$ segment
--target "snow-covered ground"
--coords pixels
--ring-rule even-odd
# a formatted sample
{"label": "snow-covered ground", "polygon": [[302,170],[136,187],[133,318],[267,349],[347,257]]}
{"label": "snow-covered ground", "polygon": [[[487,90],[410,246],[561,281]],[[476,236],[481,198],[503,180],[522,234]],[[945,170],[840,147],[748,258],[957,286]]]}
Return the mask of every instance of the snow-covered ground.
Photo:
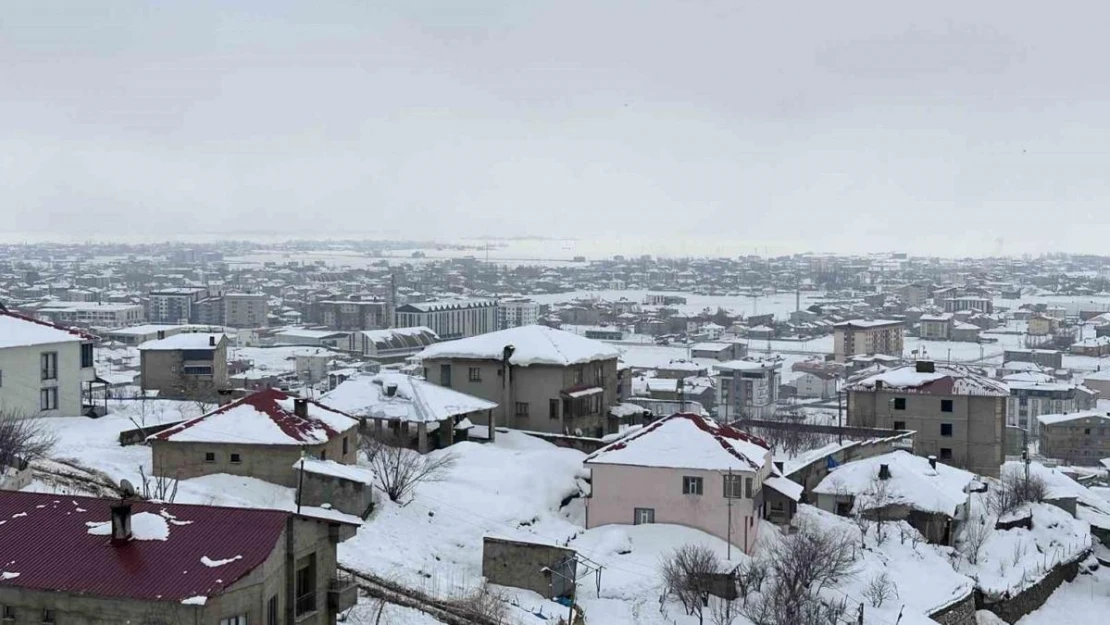
{"label": "snow-covered ground", "polygon": [[1103,567],[1092,573],[1080,575],[1072,582],[1061,585],[1040,609],[1019,620],[1016,625],[1101,625],[1106,622],[1110,611],[1110,569]]}

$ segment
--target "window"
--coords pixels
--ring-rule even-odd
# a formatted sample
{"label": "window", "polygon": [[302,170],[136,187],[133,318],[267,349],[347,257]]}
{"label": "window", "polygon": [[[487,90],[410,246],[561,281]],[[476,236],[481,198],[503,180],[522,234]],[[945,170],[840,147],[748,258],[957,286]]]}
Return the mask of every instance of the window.
{"label": "window", "polygon": [[4,619],[10,619],[14,620],[15,616],[15,610],[13,606],[4,605],[0,611],[0,616]]}
{"label": "window", "polygon": [[559,419],[559,403],[560,403],[558,399],[549,399],[549,419]]}
{"label": "window", "polygon": [[893,402],[893,406],[895,410],[906,410],[906,398],[894,398]]}
{"label": "window", "polygon": [[1084,428],[1084,432],[1083,430],[1084,435],[1090,435],[1091,433],[1091,429],[1089,428]]}
{"label": "window", "polygon": [[43,625],[55,623],[55,611],[51,609],[43,608],[42,621]]}
{"label": "window", "polygon": [[647,524],[654,523],[654,509],[650,508],[634,508],[634,525]]}
{"label": "window", "polygon": [[447,387],[451,387],[451,365],[447,364],[440,365],[440,382],[442,386]]}
{"label": "window", "polygon": [[55,386],[49,388],[44,388],[40,390],[40,409],[44,411],[58,410],[58,390]]}
{"label": "window", "polygon": [[529,415],[529,404],[526,402],[515,402],[515,409],[514,414],[519,417],[525,417]]}
{"label": "window", "polygon": [[741,476],[735,475],[723,475],[724,495],[725,498],[742,498],[742,488],[743,484]]}
{"label": "window", "polygon": [[299,563],[295,575],[295,615],[298,617],[316,611],[316,554],[311,554]]}
{"label": "window", "polygon": [[319,458],[321,460],[326,460],[327,458],[326,450],[321,450]]}
{"label": "window", "polygon": [[92,343],[86,343],[81,345],[81,368],[90,368],[94,366],[93,347]]}
{"label": "window", "polygon": [[238,453],[231,453],[230,456],[230,462],[233,463],[237,463],[235,464],[241,463],[241,455]]}
{"label": "window", "polygon": [[40,355],[41,373],[41,380],[53,380],[57,379],[57,352],[45,352]]}
{"label": "window", "polygon": [[904,421],[894,421],[893,424],[893,429],[896,430],[905,430],[906,428],[906,422]]}
{"label": "window", "polygon": [[939,457],[942,460],[951,460],[953,456],[952,449],[950,448],[940,448],[940,452]]}
{"label": "window", "polygon": [[216,461],[216,456],[215,452],[205,452],[204,459],[205,463],[212,463]]}
{"label": "window", "polygon": [[267,603],[267,608],[266,625],[278,625],[278,599],[276,595],[270,598]]}
{"label": "window", "polygon": [[751,499],[752,495],[753,487],[752,489],[753,482],[752,478],[745,478],[745,498]]}
{"label": "window", "polygon": [[953,436],[953,424],[949,423],[941,423],[941,436],[945,437],[949,437]]}
{"label": "window", "polygon": [[692,476],[684,476],[682,483],[682,491],[684,495],[703,495],[703,478]]}
{"label": "window", "polygon": [[220,619],[220,625],[247,625],[247,615],[239,615],[231,617]]}
{"label": "window", "polygon": [[211,366],[183,366],[183,373],[186,375],[212,375],[213,371]]}
{"label": "window", "polygon": [[349,441],[346,435],[342,440],[342,454],[346,456],[349,452]]}
{"label": "window", "polygon": [[945,399],[941,401],[941,411],[944,412],[949,413],[953,412],[953,400]]}

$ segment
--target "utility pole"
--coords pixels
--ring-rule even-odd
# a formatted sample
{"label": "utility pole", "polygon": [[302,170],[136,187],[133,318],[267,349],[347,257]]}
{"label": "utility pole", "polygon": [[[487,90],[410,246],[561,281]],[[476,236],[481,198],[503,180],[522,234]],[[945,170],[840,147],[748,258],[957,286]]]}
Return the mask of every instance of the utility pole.
{"label": "utility pole", "polygon": [[731,561],[731,545],[732,523],[732,506],[733,494],[731,490],[734,486],[731,466],[728,471],[726,483],[727,485],[726,491],[727,499],[727,552],[726,559]]}

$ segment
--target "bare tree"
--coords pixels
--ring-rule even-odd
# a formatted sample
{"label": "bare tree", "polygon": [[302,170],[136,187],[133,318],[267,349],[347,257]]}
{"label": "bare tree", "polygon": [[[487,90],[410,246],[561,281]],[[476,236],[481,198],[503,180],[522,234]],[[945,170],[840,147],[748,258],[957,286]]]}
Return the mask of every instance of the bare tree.
{"label": "bare tree", "polygon": [[0,410],[0,474],[10,467],[18,468],[22,462],[28,462],[48,455],[56,443],[56,436],[40,415],[24,415],[16,411]]}
{"label": "bare tree", "polygon": [[734,601],[721,598],[712,598],[709,603],[709,613],[711,625],[734,625],[741,612],[739,606],[736,606]]}
{"label": "bare tree", "polygon": [[661,562],[661,572],[665,593],[677,598],[689,614],[696,615],[700,623],[704,623],[704,610],[707,605],[715,576],[721,572],[721,563],[715,553],[704,545],[690,543],[677,548]]}
{"label": "bare tree", "polygon": [[863,591],[863,596],[871,603],[872,607],[879,608],[885,601],[899,597],[898,589],[885,570],[873,576]]}
{"label": "bare tree", "polygon": [[461,598],[454,601],[455,605],[481,622],[499,625],[508,622],[508,608],[504,594],[494,589],[487,583],[483,583],[470,593]]}
{"label": "bare tree", "polygon": [[999,484],[990,490],[988,497],[988,508],[996,515],[1000,516],[1017,509],[1023,504],[1042,502],[1047,498],[1048,486],[1044,479],[1038,475],[1031,475],[1027,478],[1019,471],[1009,471],[1003,475]]}
{"label": "bare tree", "polygon": [[420,483],[438,481],[446,475],[456,462],[456,456],[449,452],[440,452],[435,455],[423,455],[404,447],[393,437],[387,434],[382,436],[364,436],[360,441],[360,447],[375,475],[375,486],[389,497],[391,501],[398,502],[409,497]]}
{"label": "bare tree", "polygon": [[739,565],[735,571],[735,576],[738,588],[745,604],[750,594],[760,592],[768,573],[768,569],[764,560],[760,559],[752,559]]}
{"label": "bare tree", "polygon": [[157,475],[151,476],[146,475],[141,464],[138,468],[140,476],[142,497],[147,500],[158,501],[166,503],[173,503],[176,497],[179,481],[176,476],[170,476],[159,470]]}
{"label": "bare tree", "polygon": [[195,413],[192,417],[198,417],[206,414],[217,407],[219,402],[219,396],[216,388],[212,382],[195,376],[187,376],[179,389],[180,397],[191,404]]}
{"label": "bare tree", "polygon": [[866,491],[860,495],[860,500],[856,506],[860,513],[873,520],[876,525],[876,535],[879,545],[886,539],[886,523],[891,520],[891,508],[895,501],[894,493],[889,479],[881,479],[877,474],[872,479]]}
{"label": "bare tree", "polygon": [[990,536],[993,529],[984,519],[970,519],[966,524],[963,532],[959,550],[964,556],[970,564],[978,564],[980,553],[984,544]]}

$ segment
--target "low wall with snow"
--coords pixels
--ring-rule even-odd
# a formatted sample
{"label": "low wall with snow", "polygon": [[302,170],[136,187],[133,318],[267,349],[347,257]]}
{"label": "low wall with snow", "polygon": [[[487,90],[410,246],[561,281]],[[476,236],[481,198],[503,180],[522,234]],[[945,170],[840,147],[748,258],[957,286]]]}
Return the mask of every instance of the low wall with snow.
{"label": "low wall with snow", "polygon": [[1041,607],[1061,584],[1074,580],[1079,570],[1079,563],[1086,557],[1085,553],[1081,557],[1069,563],[1062,564],[1054,568],[1042,579],[1014,596],[1000,599],[993,599],[985,595],[976,590],[976,602],[978,609],[990,611],[1006,622],[1012,624]]}
{"label": "low wall with snow", "polygon": [[178,425],[184,421],[173,422],[148,426],[146,427],[123,431],[119,435],[119,441],[121,446],[126,446],[144,443],[147,437]]}
{"label": "low wall with snow", "polygon": [[28,467],[18,470],[13,468],[5,470],[4,474],[0,474],[0,490],[15,491],[21,490],[29,486],[32,480],[32,470]]}
{"label": "low wall with snow", "polygon": [[520,431],[523,433],[546,441],[560,447],[571,448],[589,454],[598,450],[608,444],[605,440],[597,438],[581,437],[550,433],[527,431]]}
{"label": "low wall with snow", "polygon": [[929,618],[941,625],[976,625],[976,600],[975,593],[971,592],[961,599],[945,607],[928,614]]}
{"label": "low wall with snow", "polygon": [[553,545],[518,541],[486,536],[483,540],[482,574],[490,583],[530,590],[548,598],[567,595],[571,591],[568,580],[576,577],[576,554],[575,550]]}

